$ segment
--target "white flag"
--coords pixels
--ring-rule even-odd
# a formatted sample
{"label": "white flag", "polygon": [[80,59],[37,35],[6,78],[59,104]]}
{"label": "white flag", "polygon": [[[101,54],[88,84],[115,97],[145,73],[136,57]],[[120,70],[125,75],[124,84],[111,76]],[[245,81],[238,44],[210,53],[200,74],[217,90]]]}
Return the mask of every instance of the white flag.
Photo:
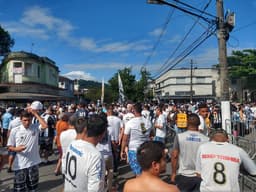
{"label": "white flag", "polygon": [[102,87],[101,100],[101,104],[105,103],[104,102],[104,77],[102,80]]}
{"label": "white flag", "polygon": [[121,103],[122,104],[125,100],[124,91],[122,82],[119,72],[118,74],[118,79],[119,93],[119,103]]}

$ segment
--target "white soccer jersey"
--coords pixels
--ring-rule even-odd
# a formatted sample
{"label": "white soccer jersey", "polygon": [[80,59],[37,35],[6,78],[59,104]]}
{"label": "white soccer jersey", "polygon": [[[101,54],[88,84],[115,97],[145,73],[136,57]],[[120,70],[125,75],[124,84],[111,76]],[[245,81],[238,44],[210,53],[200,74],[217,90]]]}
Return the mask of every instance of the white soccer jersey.
{"label": "white soccer jersey", "polygon": [[126,125],[126,123],[130,120],[135,117],[133,113],[129,112],[124,115],[123,116],[123,123],[125,127]]}
{"label": "white soccer jersey", "polygon": [[66,163],[64,172],[65,178],[64,191],[68,192],[73,191],[80,192],[102,192],[104,189],[105,167],[104,159],[100,152],[96,148],[93,144],[82,140],[74,140],[69,146],[66,155]]}
{"label": "white soccer jersey", "polygon": [[200,192],[212,191],[216,191],[220,192],[223,191],[236,192],[240,191],[238,179],[239,173],[240,164],[243,163],[244,167],[250,174],[255,175],[256,173],[256,167],[254,163],[243,149],[234,145],[230,144],[226,142],[222,143],[218,142],[213,142],[213,141],[201,145],[198,150],[197,155],[196,170],[201,174],[202,180],[200,188]]}
{"label": "white soccer jersey", "polygon": [[198,131],[194,131],[188,130],[182,133],[178,134],[177,134],[174,140],[173,149],[175,149],[179,151],[179,167],[177,173],[186,176],[196,176],[195,166],[196,162],[196,154],[198,149],[200,145],[208,141],[210,139]]}
{"label": "white soccer jersey", "polygon": [[7,146],[16,146],[25,145],[26,149],[20,152],[17,152],[14,161],[13,166],[13,170],[18,170],[31,167],[32,166],[39,164],[41,161],[39,154],[38,140],[39,134],[39,128],[37,124],[31,124],[29,128],[26,128],[22,125],[19,126],[12,129],[8,140]]}
{"label": "white soccer jersey", "polygon": [[150,118],[150,111],[148,110],[142,110],[141,114],[142,114],[143,117],[149,120],[150,120],[151,116]]}
{"label": "white soccer jersey", "polygon": [[8,128],[9,131],[14,128],[20,126],[22,124],[20,118],[21,117],[16,117],[16,118],[10,121]]}
{"label": "white soccer jersey", "polygon": [[77,134],[75,129],[67,129],[69,130],[64,130],[66,131],[61,132],[60,137],[60,142],[62,150],[62,172],[64,172],[65,164],[65,158],[66,152],[70,143],[75,140]]}
{"label": "white soccer jersey", "polygon": [[165,116],[162,114],[160,114],[157,118],[155,122],[155,125],[159,125],[163,127],[159,129],[160,128],[156,128],[156,131],[155,136],[163,138],[167,137],[166,136],[166,126],[167,124]]}
{"label": "white soccer jersey", "polygon": [[109,135],[111,136],[111,141],[119,142],[119,138],[120,130],[122,126],[122,122],[121,119],[116,116],[107,116],[108,124],[109,125],[108,128]]}
{"label": "white soccer jersey", "polygon": [[149,136],[152,128],[151,122],[143,117],[142,116],[140,117],[135,117],[129,121],[127,123],[124,132],[124,134],[129,135],[129,144],[128,146],[129,150],[137,150],[138,147],[144,142],[148,140],[149,140]]}

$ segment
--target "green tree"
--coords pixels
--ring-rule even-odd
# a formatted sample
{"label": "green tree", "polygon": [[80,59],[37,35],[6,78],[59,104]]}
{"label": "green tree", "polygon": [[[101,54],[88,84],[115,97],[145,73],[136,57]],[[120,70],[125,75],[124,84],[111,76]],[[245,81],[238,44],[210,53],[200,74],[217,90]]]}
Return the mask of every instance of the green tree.
{"label": "green tree", "polygon": [[140,76],[141,76],[139,81],[137,81],[136,86],[136,100],[139,101],[143,102],[144,101],[147,99],[151,99],[149,98],[150,96],[150,90],[148,88],[148,83],[150,79],[150,73],[145,69],[147,68],[141,68],[140,72]]}
{"label": "green tree", "polygon": [[227,58],[228,62],[229,70],[229,74],[232,79],[235,79],[243,77],[251,77],[256,75],[256,49],[244,49],[246,50],[238,51],[232,51],[232,55]]}
{"label": "green tree", "polygon": [[125,93],[126,100],[130,100],[135,101],[136,99],[136,94],[135,96],[136,88],[136,83],[135,76],[131,74],[131,68],[125,68],[122,70],[118,70],[118,72],[114,74],[114,76],[108,81],[111,91],[112,91],[113,101],[118,101],[119,92],[117,91],[119,90],[118,83],[118,73],[119,73],[121,78],[124,90],[124,95]]}
{"label": "green tree", "polygon": [[8,32],[9,31],[5,31],[0,25],[0,56],[3,56],[11,51],[11,46],[12,48],[15,42],[13,41],[15,40],[13,40]]}

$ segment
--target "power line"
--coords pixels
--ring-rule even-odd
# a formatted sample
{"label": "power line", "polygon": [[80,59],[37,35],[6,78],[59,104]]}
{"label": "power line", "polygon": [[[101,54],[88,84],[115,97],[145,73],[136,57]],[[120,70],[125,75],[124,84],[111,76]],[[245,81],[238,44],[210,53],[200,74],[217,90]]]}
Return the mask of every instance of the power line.
{"label": "power line", "polygon": [[201,15],[190,11],[184,8],[178,6],[172,3],[167,2],[163,0],[157,0],[159,3],[167,5],[175,8],[191,15],[198,17],[202,19],[208,23],[211,23],[216,21],[216,18],[212,19],[209,19]]}
{"label": "power line", "polygon": [[[175,54],[177,51],[181,46],[184,42],[188,36],[192,31],[196,25],[199,21],[200,18],[198,17],[197,19],[191,27],[190,30],[189,30],[181,41],[173,52],[168,58],[157,72],[158,73],[160,73],[161,70],[165,68],[166,70],[167,65],[171,59]],[[204,6],[203,11],[205,11],[209,6],[212,0],[209,0],[207,4]],[[209,28],[206,29],[209,30]]]}
{"label": "power line", "polygon": [[205,10],[201,10],[194,7],[190,5],[185,3],[178,0],[174,0],[172,1],[178,2],[178,3],[186,6],[192,9],[193,10],[200,12],[199,13],[207,15],[213,17],[215,19],[217,19],[217,17],[209,13],[205,12]]}
{"label": "power line", "polygon": [[178,64],[183,60],[199,46],[215,32],[216,28],[215,28],[213,32],[213,26],[215,25],[213,25],[209,27],[209,30],[207,30],[203,33],[193,42],[179,55],[174,59],[173,60],[172,62],[167,62],[170,63],[174,63],[171,67],[167,68],[169,66],[166,66],[164,70],[159,74],[154,76],[155,77],[159,76],[175,67]]}
{"label": "power line", "polygon": [[171,18],[172,17],[175,10],[174,7],[169,13],[165,23],[164,24],[161,30],[161,31],[160,35],[159,35],[157,40],[152,49],[151,52],[146,59],[143,65],[143,67],[147,65],[155,51],[160,42],[161,39],[164,34],[169,23]]}
{"label": "power line", "polygon": [[243,28],[247,28],[251,26],[256,24],[256,21],[254,21],[250,23],[240,27],[235,30],[232,31],[235,32],[245,29]]}

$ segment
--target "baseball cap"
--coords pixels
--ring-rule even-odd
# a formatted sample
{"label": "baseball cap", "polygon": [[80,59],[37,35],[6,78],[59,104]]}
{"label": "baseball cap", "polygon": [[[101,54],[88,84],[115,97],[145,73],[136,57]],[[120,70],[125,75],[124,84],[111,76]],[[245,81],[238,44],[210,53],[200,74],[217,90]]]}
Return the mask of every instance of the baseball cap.
{"label": "baseball cap", "polygon": [[31,105],[29,106],[34,110],[42,110],[43,108],[43,104],[39,101],[33,101]]}

